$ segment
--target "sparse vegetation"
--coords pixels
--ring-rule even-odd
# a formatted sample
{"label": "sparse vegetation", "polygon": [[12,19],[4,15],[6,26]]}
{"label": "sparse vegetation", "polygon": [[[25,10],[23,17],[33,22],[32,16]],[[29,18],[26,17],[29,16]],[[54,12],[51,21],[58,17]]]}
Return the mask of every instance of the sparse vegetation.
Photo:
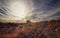
{"label": "sparse vegetation", "polygon": [[28,21],[25,23],[0,23],[0,38],[60,38],[60,20],[50,20],[52,21],[48,21],[38,22],[33,23],[29,21]]}

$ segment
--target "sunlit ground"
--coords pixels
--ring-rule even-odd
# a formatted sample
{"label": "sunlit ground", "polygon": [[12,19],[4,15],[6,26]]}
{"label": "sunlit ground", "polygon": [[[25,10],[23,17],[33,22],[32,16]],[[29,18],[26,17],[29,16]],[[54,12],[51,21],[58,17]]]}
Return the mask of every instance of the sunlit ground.
{"label": "sunlit ground", "polygon": [[32,22],[28,20],[26,23],[0,23],[0,38],[60,38],[60,30],[59,32],[60,28],[60,20],[55,20],[45,21],[32,23]]}

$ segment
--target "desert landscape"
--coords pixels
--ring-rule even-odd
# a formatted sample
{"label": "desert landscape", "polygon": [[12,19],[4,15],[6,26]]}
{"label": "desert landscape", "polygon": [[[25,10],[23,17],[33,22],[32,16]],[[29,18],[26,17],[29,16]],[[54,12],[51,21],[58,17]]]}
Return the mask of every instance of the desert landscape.
{"label": "desert landscape", "polygon": [[29,20],[27,20],[26,23],[0,23],[0,38],[60,38],[60,20],[56,20],[44,21],[36,22],[32,22]]}
{"label": "desert landscape", "polygon": [[0,38],[60,38],[60,0],[0,0]]}

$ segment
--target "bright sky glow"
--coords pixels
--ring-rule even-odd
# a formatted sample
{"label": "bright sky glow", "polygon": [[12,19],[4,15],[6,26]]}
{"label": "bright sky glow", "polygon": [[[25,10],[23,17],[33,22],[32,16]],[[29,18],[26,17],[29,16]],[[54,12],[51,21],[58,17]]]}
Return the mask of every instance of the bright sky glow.
{"label": "bright sky glow", "polygon": [[[33,22],[33,20],[38,22],[39,21],[44,21],[51,20],[55,20],[60,19],[60,0],[0,0],[0,19],[3,23],[5,19],[5,22],[10,21],[9,22],[13,20],[16,20],[14,21],[19,20],[17,22],[20,20],[32,20]],[[7,20],[8,21],[6,21],[6,20]]]}
{"label": "bright sky glow", "polygon": [[[20,19],[25,18],[27,13],[25,12],[26,8],[25,4],[21,2],[15,2],[11,3],[11,6],[10,7],[12,11],[11,14],[15,16],[16,17],[19,17]],[[15,19],[16,19],[17,18],[15,18]]]}

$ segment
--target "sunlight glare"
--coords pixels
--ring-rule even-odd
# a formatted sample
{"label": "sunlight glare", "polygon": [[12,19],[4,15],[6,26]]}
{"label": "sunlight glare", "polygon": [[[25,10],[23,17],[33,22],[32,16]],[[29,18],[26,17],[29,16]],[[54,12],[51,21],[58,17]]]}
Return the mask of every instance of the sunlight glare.
{"label": "sunlight glare", "polygon": [[[11,4],[11,6],[12,14],[16,17],[19,17],[20,19],[25,18],[27,13],[25,12],[26,8],[26,5],[24,3],[20,2],[15,2]],[[16,19],[17,18],[15,18],[15,19]]]}

